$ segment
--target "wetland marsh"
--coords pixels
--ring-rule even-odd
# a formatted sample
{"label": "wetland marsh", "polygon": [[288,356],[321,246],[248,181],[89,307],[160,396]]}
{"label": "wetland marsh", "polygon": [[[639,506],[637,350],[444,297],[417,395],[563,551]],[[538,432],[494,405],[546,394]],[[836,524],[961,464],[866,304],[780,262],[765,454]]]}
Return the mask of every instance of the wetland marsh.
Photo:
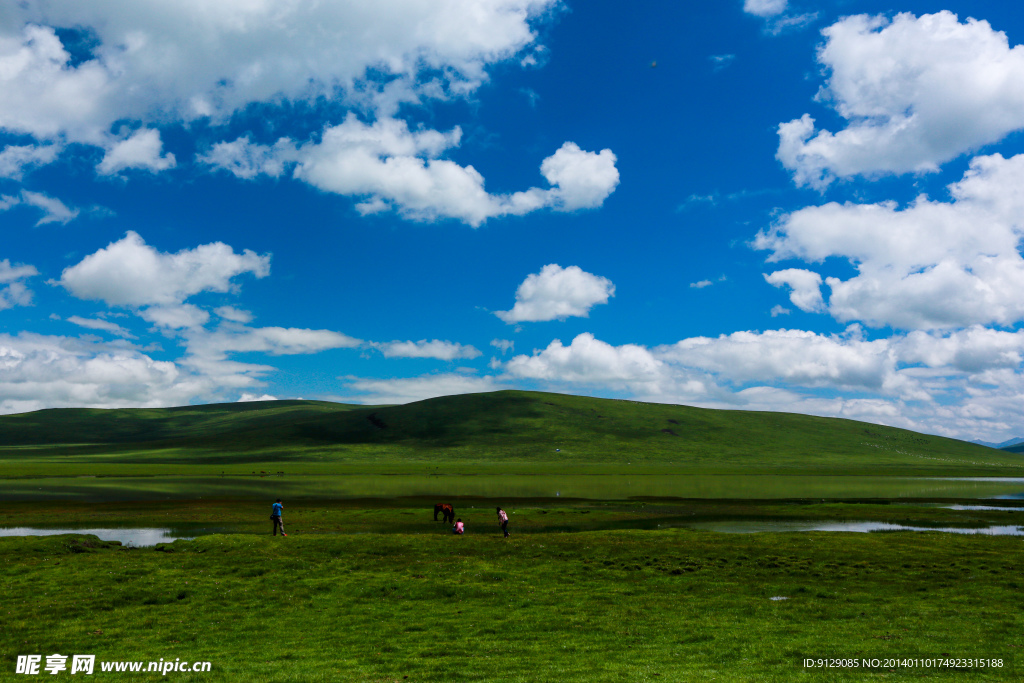
{"label": "wetland marsh", "polygon": [[[1021,457],[951,440],[855,422],[779,414],[746,414],[522,392],[498,392],[375,409],[307,402],[134,411],[52,411],[0,418],[0,491],[7,502],[4,526],[42,529],[54,535],[0,537],[5,582],[0,583],[0,660],[10,673],[19,654],[94,653],[98,660],[199,660],[212,662],[211,672],[173,674],[179,681],[651,681],[681,680],[765,681],[905,679],[923,675],[913,670],[819,673],[800,664],[807,657],[953,656],[999,658],[1002,667],[970,673],[972,680],[1016,680],[1016,654],[1024,644],[1023,539],[984,532],[1017,526],[1024,504],[1024,462]],[[451,502],[467,527],[459,538],[431,515],[437,501]],[[116,543],[88,531],[161,534],[155,545]],[[269,505],[281,496],[288,538],[270,536]],[[494,512],[496,504],[509,512],[511,537],[503,540]],[[965,670],[928,671],[928,680],[961,680]],[[152,680],[152,674],[116,674],[117,681]],[[166,541],[165,531],[191,540]]]}

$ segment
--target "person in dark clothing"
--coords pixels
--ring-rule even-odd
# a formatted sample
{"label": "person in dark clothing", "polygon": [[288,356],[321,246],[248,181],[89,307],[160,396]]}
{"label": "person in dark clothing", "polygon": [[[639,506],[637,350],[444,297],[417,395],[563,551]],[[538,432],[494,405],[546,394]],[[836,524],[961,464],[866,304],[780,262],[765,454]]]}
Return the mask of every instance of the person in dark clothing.
{"label": "person in dark clothing", "polygon": [[502,529],[504,533],[505,538],[509,537],[508,526],[508,516],[504,510],[500,507],[497,507],[496,509],[499,520],[498,524]]}

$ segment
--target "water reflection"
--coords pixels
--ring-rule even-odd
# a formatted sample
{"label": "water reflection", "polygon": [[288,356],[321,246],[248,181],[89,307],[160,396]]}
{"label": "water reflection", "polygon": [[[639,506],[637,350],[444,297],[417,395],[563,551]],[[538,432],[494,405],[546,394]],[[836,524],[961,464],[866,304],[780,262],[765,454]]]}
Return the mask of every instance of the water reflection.
{"label": "water reflection", "polygon": [[0,537],[17,536],[46,536],[68,534],[93,535],[104,541],[117,541],[127,546],[140,547],[153,546],[159,543],[166,543],[181,539],[187,540],[195,537],[191,536],[176,535],[172,529],[164,528],[75,529],[46,529],[27,527],[18,527],[14,528],[0,528]]}
{"label": "water reflection", "polygon": [[683,525],[689,528],[707,530],[726,533],[800,532],[813,531],[832,531],[865,533],[869,532],[892,531],[936,532],[979,535],[1001,535],[1024,536],[1024,527],[1016,526],[993,526],[978,528],[938,527],[921,527],[881,522],[822,522],[800,521],[730,521],[695,522]]}

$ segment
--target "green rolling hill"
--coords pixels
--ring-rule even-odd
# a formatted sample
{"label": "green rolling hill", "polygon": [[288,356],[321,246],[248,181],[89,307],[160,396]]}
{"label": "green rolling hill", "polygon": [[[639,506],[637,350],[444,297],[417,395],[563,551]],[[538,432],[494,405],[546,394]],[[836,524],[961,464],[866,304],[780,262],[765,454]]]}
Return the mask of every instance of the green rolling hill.
{"label": "green rolling hill", "polygon": [[116,473],[225,471],[235,473],[286,468],[291,473],[391,472],[483,468],[491,472],[628,471],[872,474],[1024,474],[1024,460],[1019,455],[961,441],[849,420],[782,413],[716,410],[535,392],[504,391],[452,396],[393,406],[360,406],[314,401],[282,401],[222,404],[160,409],[55,409],[0,417],[0,476],[49,473]]}

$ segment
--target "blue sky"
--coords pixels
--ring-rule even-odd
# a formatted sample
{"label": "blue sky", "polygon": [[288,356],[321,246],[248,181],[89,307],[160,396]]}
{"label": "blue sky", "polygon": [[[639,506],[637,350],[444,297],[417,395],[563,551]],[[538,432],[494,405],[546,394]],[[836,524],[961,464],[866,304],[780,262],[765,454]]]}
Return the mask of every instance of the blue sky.
{"label": "blue sky", "polygon": [[1024,433],[1024,261],[1020,251],[1024,222],[1024,20],[1014,3],[734,0],[716,3],[574,3],[555,0],[335,3],[234,0],[219,2],[25,0],[0,16],[0,413],[70,406],[133,408],[279,397],[390,404],[455,393],[521,388],[724,408],[791,411],[866,420],[963,438],[999,441]]}

